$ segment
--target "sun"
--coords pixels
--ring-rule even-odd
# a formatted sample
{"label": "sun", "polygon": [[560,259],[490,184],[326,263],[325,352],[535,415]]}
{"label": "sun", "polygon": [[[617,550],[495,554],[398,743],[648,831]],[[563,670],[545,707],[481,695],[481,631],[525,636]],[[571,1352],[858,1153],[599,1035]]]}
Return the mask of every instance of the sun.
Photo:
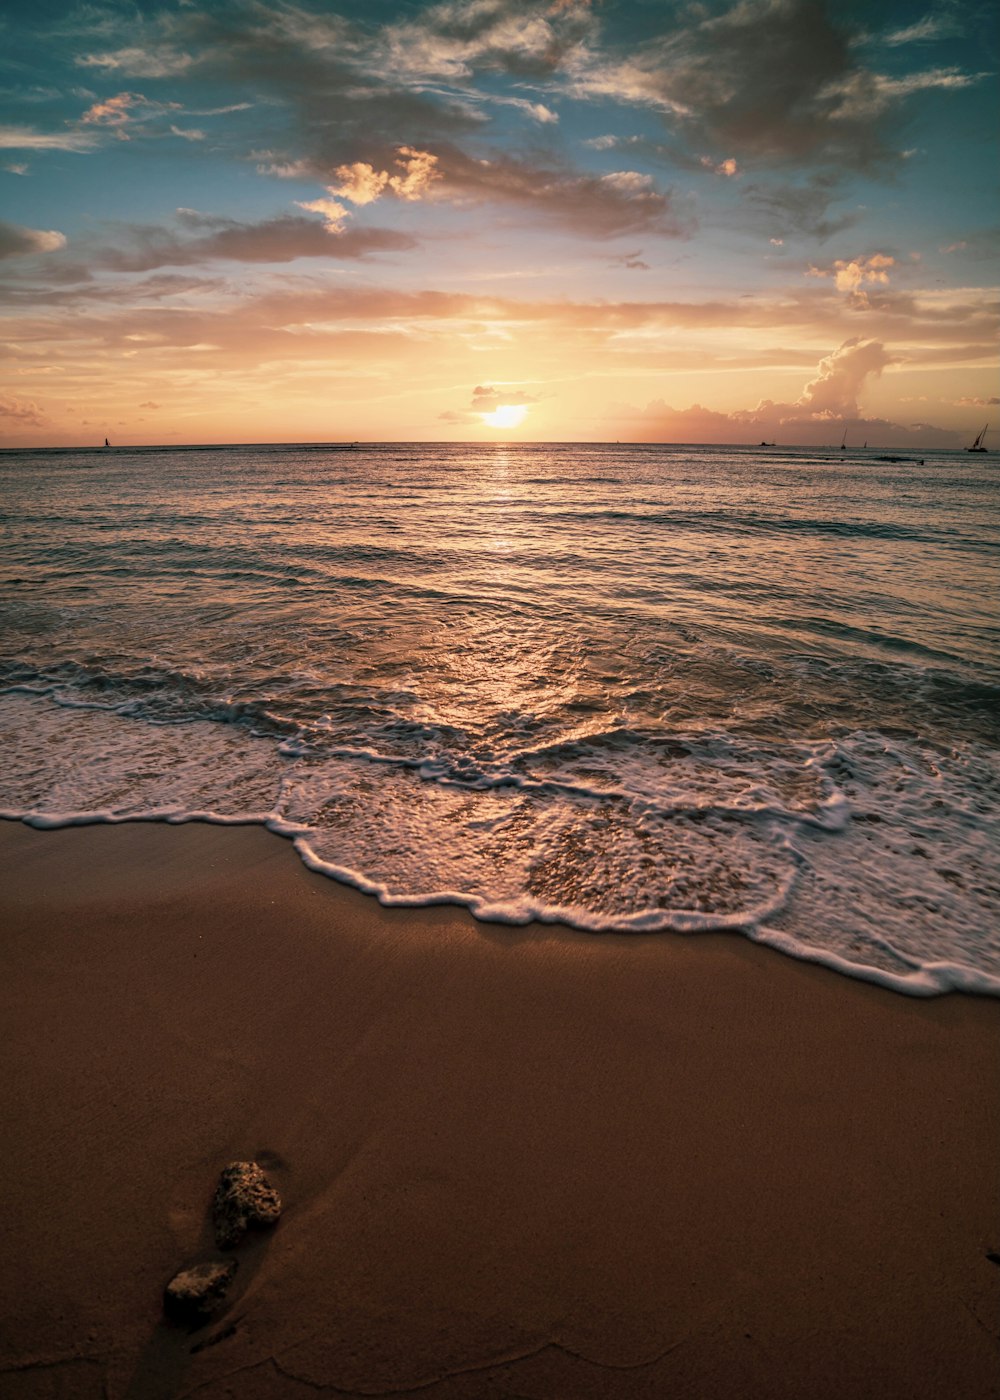
{"label": "sun", "polygon": [[480,415],[487,426],[505,429],[515,428],[520,425],[527,413],[527,407],[523,405],[501,405],[489,413]]}

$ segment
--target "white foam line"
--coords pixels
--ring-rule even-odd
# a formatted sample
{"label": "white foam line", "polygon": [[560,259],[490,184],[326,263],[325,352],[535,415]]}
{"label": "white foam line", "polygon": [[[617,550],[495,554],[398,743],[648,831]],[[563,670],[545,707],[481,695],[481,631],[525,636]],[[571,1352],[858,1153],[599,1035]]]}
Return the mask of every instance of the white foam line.
{"label": "white foam line", "polygon": [[852,962],[836,953],[805,944],[786,932],[759,927],[760,923],[781,908],[788,891],[787,885],[769,902],[741,920],[703,914],[696,911],[646,912],[610,924],[596,919],[581,919],[570,911],[540,907],[527,900],[496,904],[456,891],[442,890],[415,897],[392,893],[387,886],[346,867],[321,859],[309,846],[312,828],[288,821],[274,812],[231,815],[172,807],[125,814],[104,810],[47,813],[0,807],[0,820],[16,821],[41,831],[88,825],[157,822],[173,825],[201,822],[223,826],[257,825],[291,841],[305,867],[377,898],[386,907],[462,906],[479,921],[520,926],[535,921],[548,924],[566,924],[590,932],[674,932],[684,934],[715,931],[742,933],[751,940],[797,959],[910,996],[927,997],[953,992],[1000,997],[1000,977],[943,960],[922,964],[886,945],[895,956],[914,965],[913,973],[899,974],[867,964]]}

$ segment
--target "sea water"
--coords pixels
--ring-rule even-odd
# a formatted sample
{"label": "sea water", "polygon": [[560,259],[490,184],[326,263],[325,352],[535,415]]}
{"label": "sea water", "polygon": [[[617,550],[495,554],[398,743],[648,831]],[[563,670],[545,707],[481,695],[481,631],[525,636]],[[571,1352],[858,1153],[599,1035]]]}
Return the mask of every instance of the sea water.
{"label": "sea water", "polygon": [[559,920],[596,932],[728,930],[907,992],[1000,991],[1000,703],[997,546],[1000,539],[1000,475],[991,457],[689,446],[388,444],[346,450],[288,446],[2,452],[1,815],[43,826],[142,819],[258,822],[293,838],[305,863],[397,905],[457,901],[485,920]]}

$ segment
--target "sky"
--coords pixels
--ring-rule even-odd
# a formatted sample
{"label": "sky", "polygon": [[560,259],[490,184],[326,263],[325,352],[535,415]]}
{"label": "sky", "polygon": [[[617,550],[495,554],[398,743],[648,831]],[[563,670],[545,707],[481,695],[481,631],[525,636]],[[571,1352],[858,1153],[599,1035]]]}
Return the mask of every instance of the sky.
{"label": "sky", "polygon": [[361,440],[757,442],[938,448],[967,445],[987,420],[1000,429],[998,350],[998,27],[993,0],[857,3],[828,0],[710,0],[444,0],[443,4],[249,1],[73,4],[6,0],[0,23],[0,446]]}

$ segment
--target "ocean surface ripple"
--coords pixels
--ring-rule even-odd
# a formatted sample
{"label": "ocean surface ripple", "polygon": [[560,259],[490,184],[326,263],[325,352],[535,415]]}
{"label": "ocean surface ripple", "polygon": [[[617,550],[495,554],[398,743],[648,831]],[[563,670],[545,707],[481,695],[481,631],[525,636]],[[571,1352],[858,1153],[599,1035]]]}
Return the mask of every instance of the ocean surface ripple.
{"label": "ocean surface ripple", "polygon": [[892,463],[870,453],[682,446],[395,444],[345,450],[291,446],[0,453],[3,624],[0,648],[1,816],[42,826],[128,820],[259,822],[293,838],[305,863],[393,903],[459,902],[492,921],[560,920],[594,931],[735,929],[793,954],[917,995],[956,989],[1000,994],[1000,666],[997,564],[1000,529],[996,466],[952,452]]}

